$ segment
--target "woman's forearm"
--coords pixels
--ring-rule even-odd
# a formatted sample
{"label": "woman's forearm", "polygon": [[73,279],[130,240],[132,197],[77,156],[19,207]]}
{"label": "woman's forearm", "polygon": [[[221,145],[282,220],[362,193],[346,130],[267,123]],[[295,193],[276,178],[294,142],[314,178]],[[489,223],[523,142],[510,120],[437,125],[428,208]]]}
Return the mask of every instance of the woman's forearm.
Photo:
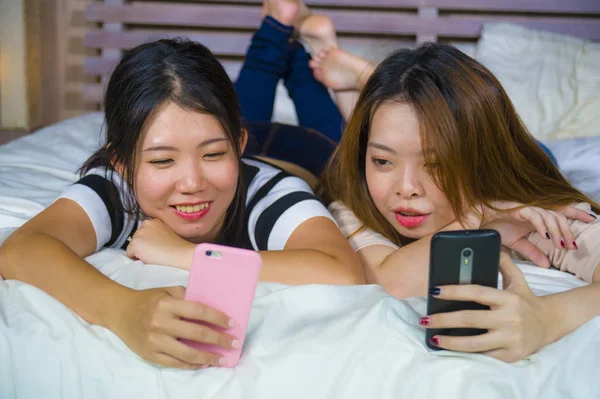
{"label": "woman's forearm", "polygon": [[[350,285],[357,285],[365,283],[364,273],[360,263],[342,256],[335,257],[320,250],[310,249],[287,249],[285,250],[277,250],[259,251],[262,258],[262,264],[259,279],[265,282],[273,282],[290,285],[315,284]],[[171,266],[190,270],[193,260],[195,245],[186,243],[185,255],[178,262],[172,262]]]}
{"label": "woman's forearm", "polygon": [[544,318],[548,327],[547,340],[546,344],[552,343],[566,335],[593,318],[600,315],[600,283],[593,283],[586,286],[555,294],[548,295],[540,298],[544,307]]}
{"label": "woman's forearm", "polygon": [[[430,247],[431,240],[433,236],[429,235],[396,250],[386,257],[378,267],[375,267],[375,276],[377,283],[383,286],[388,293],[400,299],[413,296],[423,296],[427,295],[429,269]],[[439,231],[446,231],[461,230],[466,227],[455,221]]]}
{"label": "woman's forearm", "polygon": [[260,276],[261,281],[275,282],[292,285],[311,284],[356,285],[365,283],[364,274],[359,264],[338,259],[319,250],[303,249],[292,249],[279,251],[260,251],[263,261]]}
{"label": "woman's forearm", "polygon": [[57,299],[70,308],[91,324],[109,326],[123,296],[131,290],[111,280],[81,258],[58,239],[41,233],[33,233],[21,234],[17,233],[7,239],[0,248],[0,274],[6,279],[15,279],[35,286]]}
{"label": "woman's forearm", "polygon": [[429,249],[432,236],[428,236],[394,251],[383,261],[374,274],[378,284],[382,285],[387,292],[397,298],[401,299],[414,296],[423,296],[427,294],[428,277],[429,269]]}

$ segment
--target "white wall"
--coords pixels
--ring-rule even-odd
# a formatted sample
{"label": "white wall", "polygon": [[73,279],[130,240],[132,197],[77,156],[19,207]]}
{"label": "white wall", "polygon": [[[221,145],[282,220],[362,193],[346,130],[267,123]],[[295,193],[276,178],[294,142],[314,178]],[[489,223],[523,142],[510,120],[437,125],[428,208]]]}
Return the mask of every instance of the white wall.
{"label": "white wall", "polygon": [[26,44],[23,0],[0,0],[0,127],[11,129],[19,129],[28,128],[27,84],[26,65]]}

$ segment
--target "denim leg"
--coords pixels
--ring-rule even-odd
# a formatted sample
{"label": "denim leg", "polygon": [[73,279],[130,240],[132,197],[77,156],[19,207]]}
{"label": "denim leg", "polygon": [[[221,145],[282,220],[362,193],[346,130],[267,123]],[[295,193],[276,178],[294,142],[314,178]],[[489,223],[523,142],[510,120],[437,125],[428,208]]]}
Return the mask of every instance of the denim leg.
{"label": "denim leg", "polygon": [[251,122],[270,121],[272,116],[276,89],[278,82],[286,73],[288,66],[288,50],[289,40],[293,33],[293,27],[284,25],[271,17],[267,16],[263,21],[259,29],[254,35],[248,49],[244,63],[236,82],[235,87],[244,119]]}
{"label": "denim leg", "polygon": [[549,148],[542,143],[541,141],[537,140],[536,141],[538,144],[550,158],[553,164],[558,167],[558,163],[555,157]]}
{"label": "denim leg", "polygon": [[295,126],[273,123],[256,122],[247,124],[251,135],[243,155],[260,155],[293,163],[306,169],[317,177],[322,173],[330,157],[336,148],[338,144],[321,133],[314,130]]}
{"label": "denim leg", "polygon": [[336,105],[329,94],[327,88],[315,79],[308,63],[311,58],[299,42],[295,41],[289,44],[289,58],[290,66],[287,74],[284,78],[284,82],[290,96],[294,103],[300,126],[306,128],[312,129],[322,133],[336,142],[340,141],[343,128],[343,119]]}

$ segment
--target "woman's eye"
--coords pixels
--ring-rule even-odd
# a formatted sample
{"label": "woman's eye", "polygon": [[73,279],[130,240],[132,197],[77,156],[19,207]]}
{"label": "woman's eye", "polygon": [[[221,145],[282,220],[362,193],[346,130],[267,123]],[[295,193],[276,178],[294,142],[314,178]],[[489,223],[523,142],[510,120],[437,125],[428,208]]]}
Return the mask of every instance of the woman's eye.
{"label": "woman's eye", "polygon": [[161,159],[157,160],[153,160],[148,163],[150,163],[156,165],[162,166],[170,164],[170,163],[174,161],[171,159]]}
{"label": "woman's eye", "polygon": [[377,166],[387,166],[391,164],[388,160],[379,158],[372,158],[372,162]]}
{"label": "woman's eye", "polygon": [[204,159],[205,158],[212,160],[217,159],[221,157],[226,153],[224,152],[217,152],[213,153],[209,153],[204,155]]}

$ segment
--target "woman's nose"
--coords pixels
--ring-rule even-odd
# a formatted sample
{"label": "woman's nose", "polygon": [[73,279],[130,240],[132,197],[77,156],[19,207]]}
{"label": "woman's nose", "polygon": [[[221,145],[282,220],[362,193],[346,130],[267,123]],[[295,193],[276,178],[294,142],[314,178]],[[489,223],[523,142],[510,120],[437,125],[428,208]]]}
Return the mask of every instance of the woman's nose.
{"label": "woman's nose", "polygon": [[178,191],[185,194],[193,193],[201,191],[205,188],[206,180],[202,172],[199,168],[189,168],[183,172],[178,181],[177,186]]}
{"label": "woman's nose", "polygon": [[414,171],[408,170],[404,170],[400,176],[396,184],[396,195],[406,198],[419,197],[423,195],[423,189],[418,177]]}

